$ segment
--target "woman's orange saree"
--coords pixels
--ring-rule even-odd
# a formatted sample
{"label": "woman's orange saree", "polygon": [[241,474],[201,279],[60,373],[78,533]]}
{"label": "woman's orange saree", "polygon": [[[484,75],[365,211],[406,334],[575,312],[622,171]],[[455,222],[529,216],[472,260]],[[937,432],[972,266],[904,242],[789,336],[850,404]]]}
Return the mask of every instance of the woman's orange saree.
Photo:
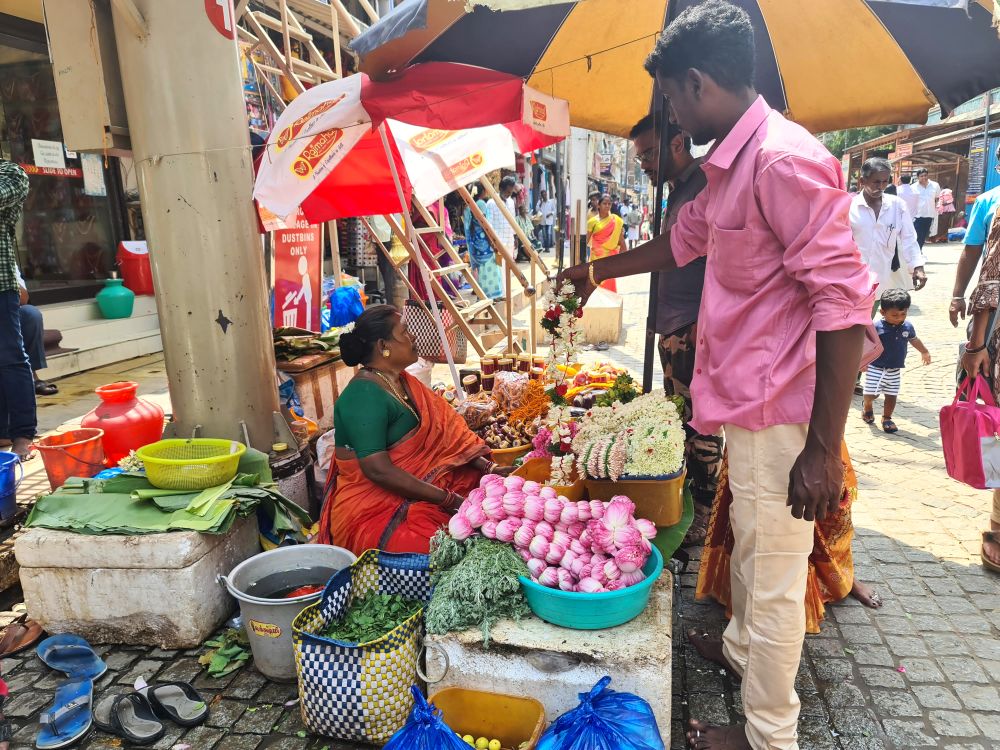
{"label": "woman's orange saree", "polygon": [[[815,523],[813,550],[810,555],[805,602],[807,633],[818,633],[825,614],[825,604],[841,600],[850,594],[854,578],[851,544],[853,536],[851,507],[857,496],[857,481],[847,449],[846,443],[842,443],[842,457],[845,471],[843,496],[837,512]],[[696,599],[713,598],[726,608],[728,617],[731,613],[730,558],[734,542],[730,521],[730,506],[732,502],[728,479],[728,459],[725,459],[700,564],[696,593]]]}
{"label": "woman's orange saree", "polygon": [[[433,503],[406,499],[375,484],[365,476],[352,451],[338,448],[331,464],[320,525],[319,543],[337,544],[359,555],[367,549],[375,548],[393,552],[428,553],[430,537],[450,519],[445,510]],[[490,450],[448,403],[406,372],[402,376],[420,419],[418,426],[387,450],[393,464],[424,481],[464,497],[478,485],[481,473],[467,464],[477,458],[490,455]]]}

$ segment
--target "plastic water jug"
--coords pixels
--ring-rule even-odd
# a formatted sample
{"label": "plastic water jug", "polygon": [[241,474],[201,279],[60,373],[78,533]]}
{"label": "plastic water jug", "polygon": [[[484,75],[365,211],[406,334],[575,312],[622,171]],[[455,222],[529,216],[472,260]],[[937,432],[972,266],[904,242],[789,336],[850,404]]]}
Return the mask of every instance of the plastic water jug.
{"label": "plastic water jug", "polygon": [[101,386],[94,390],[101,399],[101,403],[81,420],[81,427],[98,428],[104,431],[102,442],[108,465],[114,466],[131,451],[157,441],[162,437],[164,416],[163,409],[158,405],[136,397],[138,383],[123,381]]}

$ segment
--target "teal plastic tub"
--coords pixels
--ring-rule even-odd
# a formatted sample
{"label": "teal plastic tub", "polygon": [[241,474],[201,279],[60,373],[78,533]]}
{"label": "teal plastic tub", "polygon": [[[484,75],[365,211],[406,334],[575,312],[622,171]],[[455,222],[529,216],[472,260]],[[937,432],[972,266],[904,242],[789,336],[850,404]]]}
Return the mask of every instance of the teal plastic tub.
{"label": "teal plastic tub", "polygon": [[647,578],[638,584],[615,592],[596,593],[568,592],[543,586],[523,576],[518,577],[530,608],[538,617],[552,624],[573,629],[592,630],[609,628],[621,625],[637,617],[646,607],[653,586],[663,570],[663,557],[655,545],[643,569]]}

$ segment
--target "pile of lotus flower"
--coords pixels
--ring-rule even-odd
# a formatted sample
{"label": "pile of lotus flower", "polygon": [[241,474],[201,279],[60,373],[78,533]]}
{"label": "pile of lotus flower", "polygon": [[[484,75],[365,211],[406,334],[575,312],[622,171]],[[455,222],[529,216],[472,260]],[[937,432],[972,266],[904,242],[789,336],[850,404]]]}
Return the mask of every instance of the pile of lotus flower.
{"label": "pile of lotus flower", "polygon": [[574,502],[558,495],[554,489],[514,476],[503,478],[496,475],[485,475],[478,488],[473,490],[449,523],[449,533],[454,539],[463,540],[478,532],[488,538],[512,544],[528,566],[533,580],[542,585],[567,591],[594,593],[619,590],[644,580],[642,569],[651,551],[650,540],[656,535],[656,527],[650,520],[634,518],[635,506],[627,496],[617,496],[608,502],[594,500]]}

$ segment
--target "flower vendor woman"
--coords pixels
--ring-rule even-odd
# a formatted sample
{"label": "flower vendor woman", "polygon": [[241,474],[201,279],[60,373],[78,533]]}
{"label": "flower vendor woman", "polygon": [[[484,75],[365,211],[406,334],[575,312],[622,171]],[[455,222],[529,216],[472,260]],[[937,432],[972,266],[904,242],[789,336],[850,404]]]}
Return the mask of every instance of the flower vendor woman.
{"label": "flower vendor woman", "polygon": [[[602,195],[598,207],[598,213],[588,219],[587,226],[588,241],[591,259],[596,260],[618,254],[627,250],[621,217],[611,212],[612,203],[610,195]],[[613,292],[617,291],[615,279],[608,279],[601,282],[601,286]]]}
{"label": "flower vendor woman", "polygon": [[335,449],[321,522],[320,542],[337,544],[359,555],[370,547],[395,552],[429,552],[429,538],[444,524],[486,472],[507,474],[511,469],[499,469],[490,459],[490,448],[470,430],[452,407],[404,370],[418,359],[413,340],[395,308],[386,304],[369,307],[357,320],[353,330],[340,336],[341,357],[348,366],[363,365],[336,402],[334,411]]}

